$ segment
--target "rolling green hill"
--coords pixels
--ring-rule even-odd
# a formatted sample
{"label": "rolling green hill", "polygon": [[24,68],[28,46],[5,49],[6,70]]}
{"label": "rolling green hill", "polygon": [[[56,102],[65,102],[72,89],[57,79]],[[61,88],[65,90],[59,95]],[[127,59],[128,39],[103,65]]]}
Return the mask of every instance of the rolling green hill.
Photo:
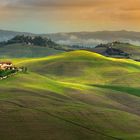
{"label": "rolling green hill", "polygon": [[[117,59],[105,57],[99,54],[94,53],[86,51],[74,51],[72,52],[64,53],[60,55],[49,57],[48,58],[32,59],[29,62],[27,59],[27,63],[25,60],[25,64],[31,71],[36,72],[45,76],[50,77],[56,80],[67,81],[77,83],[92,84],[96,84],[100,83],[104,84],[108,83],[109,84],[119,79],[123,79],[124,76],[127,81],[127,78],[129,82],[130,78],[131,80],[139,75],[140,64],[134,61],[125,59]],[[131,78],[129,76],[131,73]]]}
{"label": "rolling green hill", "polygon": [[62,140],[60,139],[69,140],[135,140],[139,140],[140,138],[140,82],[137,78],[140,74],[140,63],[130,60],[110,58],[94,53],[86,51],[73,51],[52,56],[36,58],[13,59],[13,62],[18,66],[28,66],[28,74],[19,73],[16,75],[7,79],[0,81],[0,125],[1,123],[0,132],[0,139],[5,140],[9,139],[12,140],[32,140],[30,139],[39,140]]}

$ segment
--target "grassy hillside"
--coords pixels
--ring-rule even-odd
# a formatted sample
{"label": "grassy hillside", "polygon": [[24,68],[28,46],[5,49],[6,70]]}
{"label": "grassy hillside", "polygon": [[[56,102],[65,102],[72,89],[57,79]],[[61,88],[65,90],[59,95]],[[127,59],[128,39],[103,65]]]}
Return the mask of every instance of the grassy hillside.
{"label": "grassy hillside", "polygon": [[[28,73],[26,74],[19,73],[16,75],[0,82],[0,125],[1,123],[0,132],[0,138],[3,140],[11,139],[9,140],[29,140],[33,139],[38,140],[38,139],[45,140],[62,140],[60,139],[69,140],[112,140],[140,140],[140,95],[139,80],[134,82],[132,79],[137,77],[140,72],[140,63],[130,60],[124,60],[104,57],[98,54],[85,51],[75,51],[73,52],[65,53],[58,55],[41,58],[19,59],[13,59],[16,65],[21,66],[28,66]],[[129,88],[128,88],[128,83],[120,85],[124,76],[126,80],[130,81]],[[131,85],[131,81],[133,81],[132,87]]]}
{"label": "grassy hillside", "polygon": [[[127,78],[129,82],[130,78],[131,80],[136,79],[139,74],[140,64],[137,62],[131,60],[119,59],[110,58],[94,53],[86,51],[74,51],[69,53],[64,53],[60,55],[49,57],[47,58],[33,59],[25,61],[24,65],[26,65],[31,71],[36,72],[45,76],[50,77],[56,80],[63,81],[67,81],[77,83],[92,84],[96,84],[100,83],[104,84],[108,83],[109,84],[120,79],[121,83],[124,76],[126,82]],[[118,83],[119,85],[119,82],[115,82]],[[139,81],[138,79],[137,82]]]}
{"label": "grassy hillside", "polygon": [[30,58],[39,57],[43,57],[56,54],[63,52],[65,51],[58,50],[51,48],[47,47],[43,47],[31,45],[17,44],[11,44],[13,45],[9,45],[2,47],[0,47],[0,58]]}

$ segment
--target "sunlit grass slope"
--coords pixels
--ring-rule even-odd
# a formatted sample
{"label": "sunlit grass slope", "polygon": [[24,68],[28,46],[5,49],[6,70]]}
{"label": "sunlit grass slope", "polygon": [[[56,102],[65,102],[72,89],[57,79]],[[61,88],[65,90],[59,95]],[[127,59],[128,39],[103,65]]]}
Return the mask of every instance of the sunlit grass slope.
{"label": "sunlit grass slope", "polygon": [[[75,52],[70,52],[59,55],[42,58],[28,59],[12,59],[19,66],[28,66],[28,73],[26,74],[19,73],[16,75],[0,82],[0,125],[1,123],[0,132],[0,139],[5,140],[9,139],[12,140],[32,140],[30,139],[39,140],[91,140],[117,140],[121,139],[128,140],[140,140],[140,98],[138,93],[139,87],[139,80],[133,83],[131,90],[126,88],[129,84],[123,83],[121,88],[119,88],[122,81],[122,76],[126,77],[130,81],[131,77],[137,77],[140,71],[140,63],[129,60],[121,60],[108,58],[95,53],[84,51],[73,51]],[[137,92],[137,95],[132,93]]]}
{"label": "sunlit grass slope", "polygon": [[[61,81],[67,81],[76,83],[93,84],[98,84],[102,83],[103,84],[107,84],[114,83],[119,84],[119,82],[125,85],[125,82],[127,86],[128,85],[132,84],[134,86],[139,86],[140,81],[138,78],[135,83],[135,79],[140,76],[140,63],[131,60],[123,59],[117,59],[105,57],[101,55],[94,53],[86,51],[73,51],[75,52],[64,53],[59,55],[47,57],[45,58],[26,60],[28,61],[19,62],[19,65],[25,64],[28,67],[30,71],[39,73],[40,74]],[[124,84],[122,79],[124,79]]]}

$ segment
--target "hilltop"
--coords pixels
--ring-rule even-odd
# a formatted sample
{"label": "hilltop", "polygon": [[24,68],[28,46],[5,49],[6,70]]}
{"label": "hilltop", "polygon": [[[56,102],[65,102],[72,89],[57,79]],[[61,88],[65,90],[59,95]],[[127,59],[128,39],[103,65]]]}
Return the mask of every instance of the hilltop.
{"label": "hilltop", "polygon": [[[28,67],[31,71],[36,72],[42,75],[50,77],[60,81],[61,78],[63,82],[64,81],[67,81],[76,83],[93,84],[100,84],[98,83],[106,84],[110,84],[117,80],[118,79],[123,79],[123,77],[127,77],[127,75],[129,79],[129,75],[132,74],[137,73],[137,77],[139,74],[140,64],[132,60],[122,59],[118,59],[106,57],[99,54],[87,51],[81,50],[79,51],[75,51],[64,53],[58,55],[40,59],[31,59],[30,61],[26,60],[24,65]],[[131,76],[127,83],[133,79],[135,77]],[[131,87],[134,83],[130,83],[132,84]]]}

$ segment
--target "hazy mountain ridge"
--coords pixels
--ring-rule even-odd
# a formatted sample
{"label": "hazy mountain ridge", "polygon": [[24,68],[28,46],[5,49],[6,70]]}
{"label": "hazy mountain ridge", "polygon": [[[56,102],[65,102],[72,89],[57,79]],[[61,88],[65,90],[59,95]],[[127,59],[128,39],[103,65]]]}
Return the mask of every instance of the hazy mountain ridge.
{"label": "hazy mountain ridge", "polygon": [[53,40],[57,42],[62,44],[73,45],[78,45],[89,46],[93,47],[101,43],[106,43],[116,41],[125,42],[130,43],[136,45],[140,45],[140,32],[127,31],[124,30],[120,31],[105,31],[89,32],[81,32],[65,33],[49,34],[46,35],[51,38]]}
{"label": "hazy mountain ridge", "polygon": [[0,30],[0,43],[2,41],[6,41],[13,38],[14,37],[18,35],[30,35],[28,36],[35,35],[33,33],[21,32],[12,31],[4,30]]}
{"label": "hazy mountain ridge", "polygon": [[17,35],[39,35],[45,37],[47,37],[51,39],[57,43],[67,45],[79,45],[87,47],[94,47],[101,43],[106,43],[116,41],[125,42],[130,43],[136,45],[140,45],[140,32],[128,31],[123,30],[119,31],[105,31],[87,32],[78,32],[64,33],[60,33],[42,34],[37,34],[22,32],[8,31],[4,30],[0,30],[0,41],[5,41],[10,39]]}

